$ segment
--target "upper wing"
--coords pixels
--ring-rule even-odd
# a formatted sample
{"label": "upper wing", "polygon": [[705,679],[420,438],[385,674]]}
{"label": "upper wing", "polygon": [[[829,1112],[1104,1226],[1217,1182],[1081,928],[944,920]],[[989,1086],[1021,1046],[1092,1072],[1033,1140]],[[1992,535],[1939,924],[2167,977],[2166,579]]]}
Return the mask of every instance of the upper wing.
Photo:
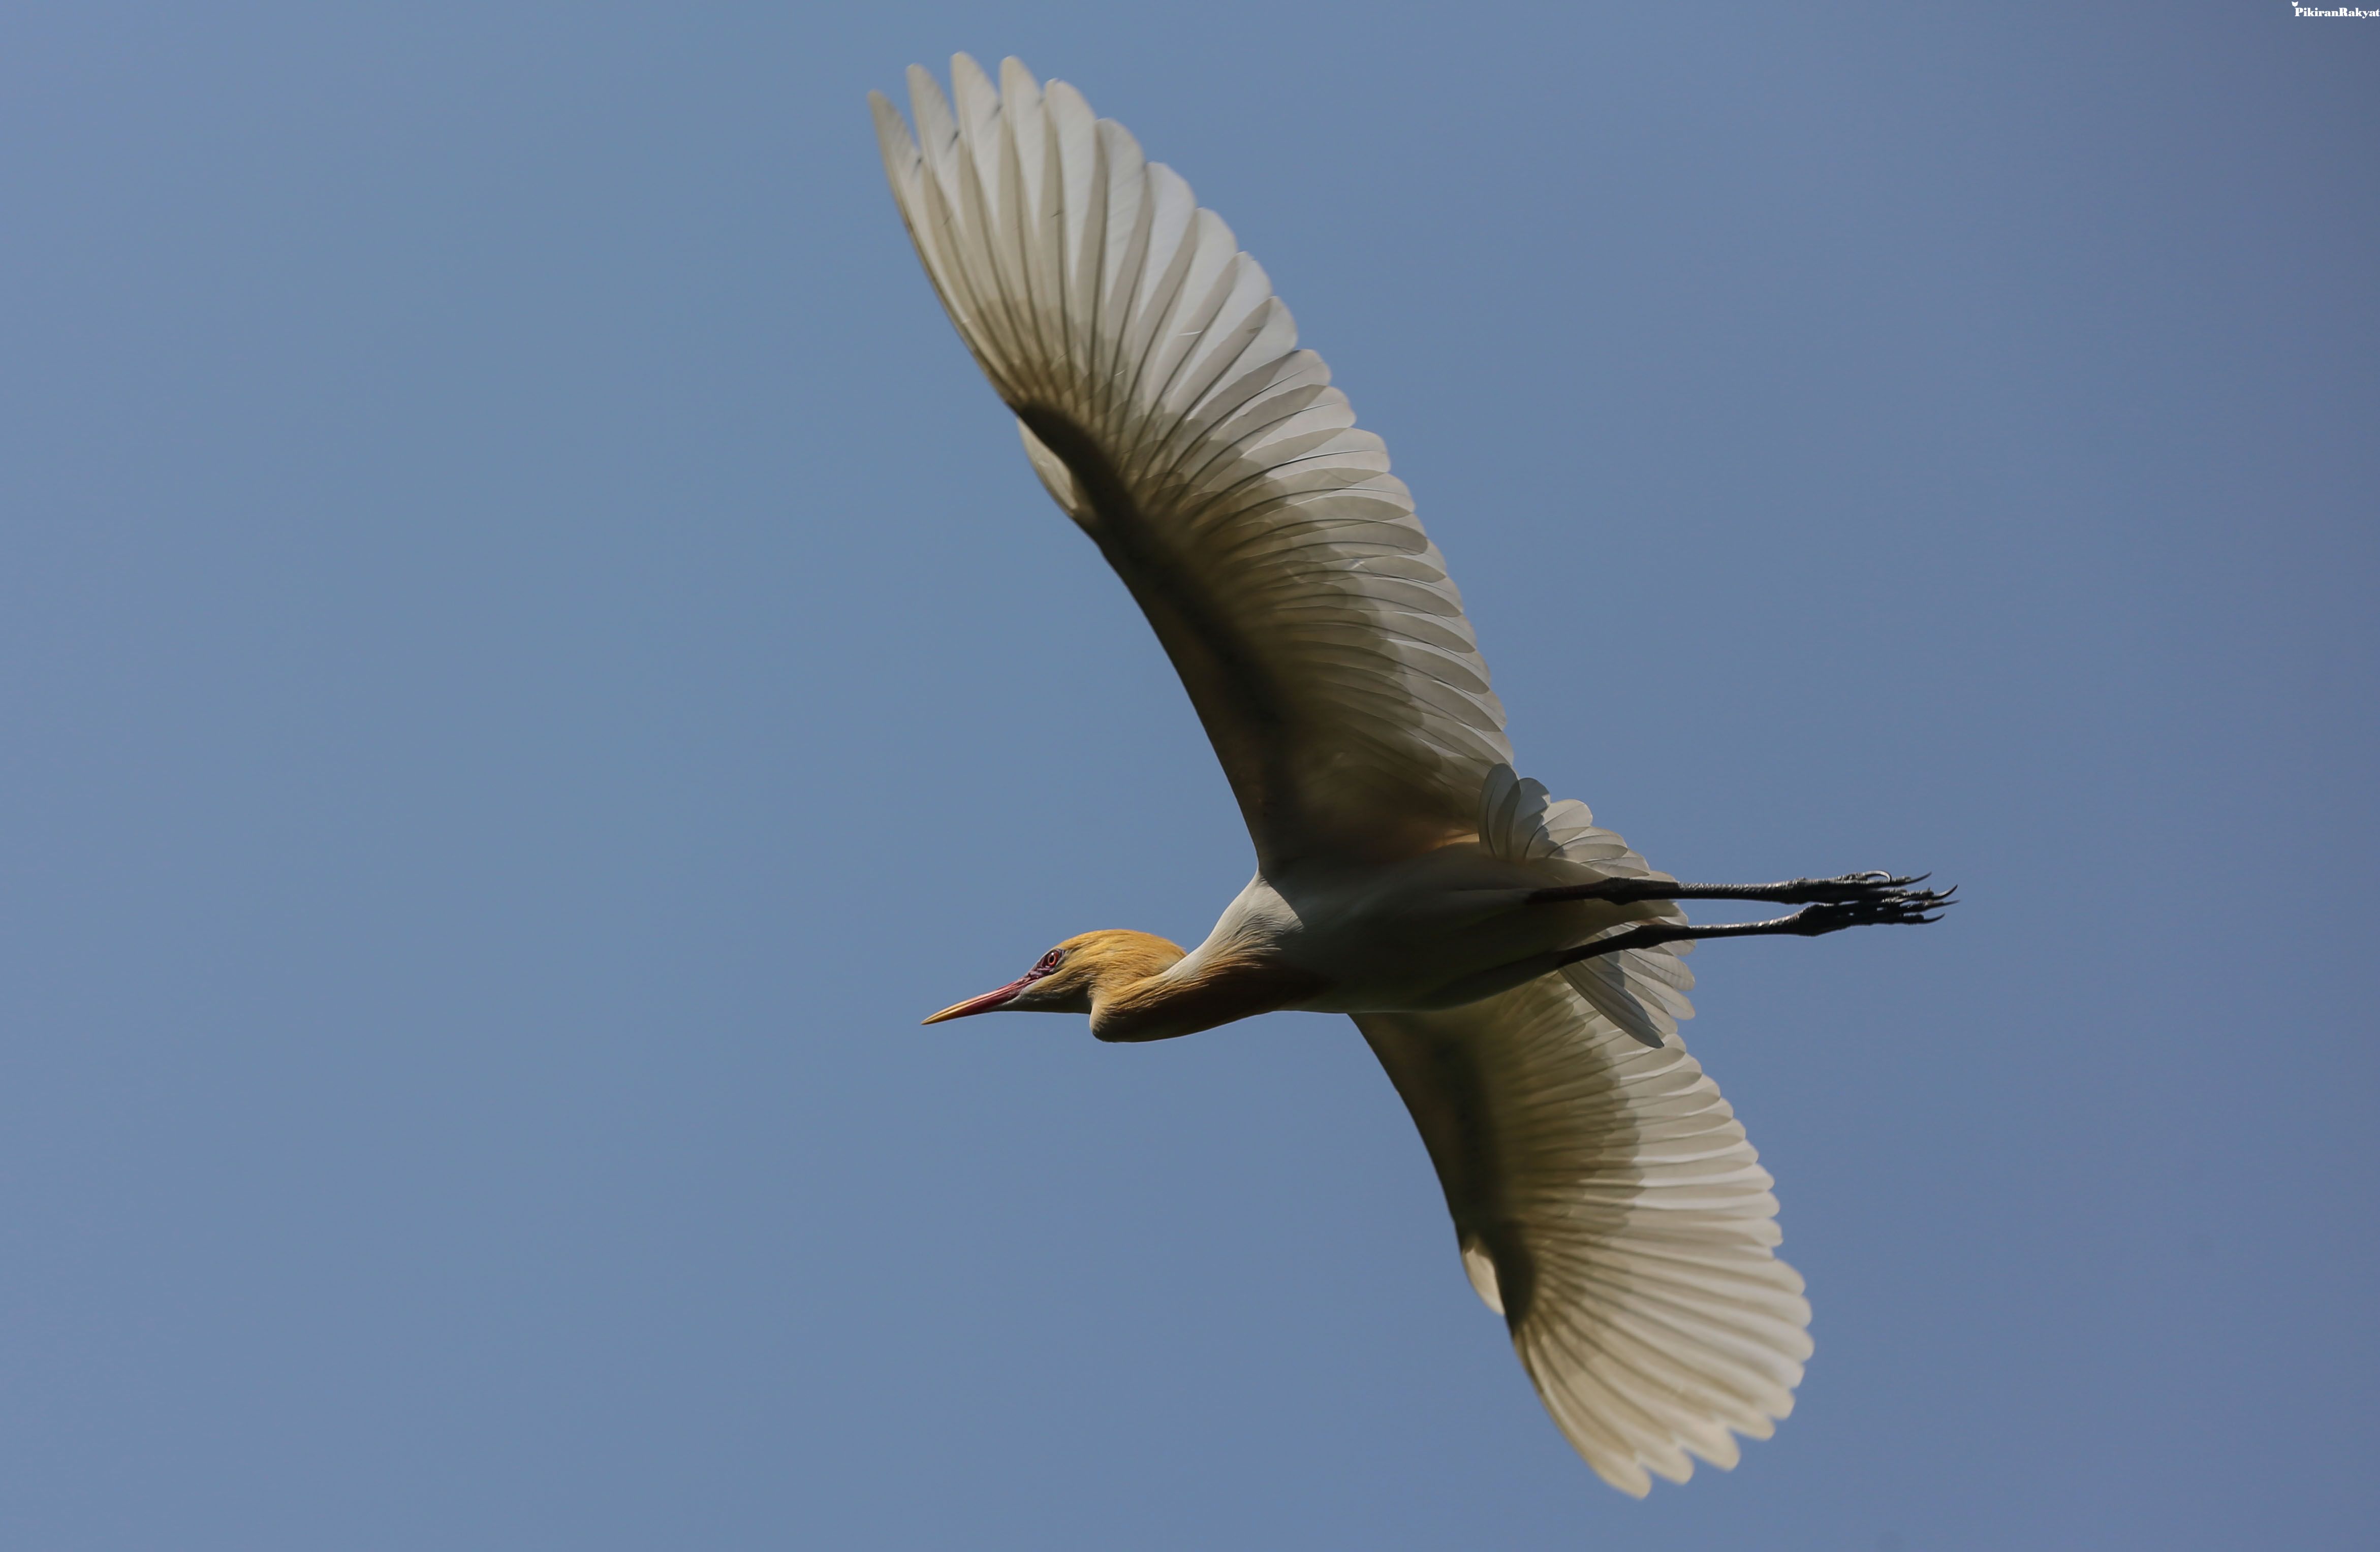
{"label": "upper wing", "polygon": [[909,72],[917,140],[881,93],[871,96],[889,177],[918,253],[961,335],[1021,424],[1028,455],[1055,499],[1098,543],[1151,621],[1213,743],[1265,863],[1317,853],[1384,859],[1471,834],[1485,773],[1510,758],[1501,714],[1458,596],[1376,436],[1361,430],[1318,356],[1295,348],[1293,322],[1260,269],[1171,169],[1145,162],[1133,138],[1060,81],[1043,90],[1011,58],[998,90],[965,55],[953,67],[955,114],[926,70]]}
{"label": "upper wing", "polygon": [[1444,1187],[1466,1268],[1484,1301],[1505,1315],[1517,1352],[1557,1425],[1605,1481],[1640,1497],[1650,1488],[1646,1470],[1681,1482],[1692,1473],[1689,1452],[1726,1469],[1739,1458],[1731,1431],[1763,1438],[1788,1411],[1811,1347],[1801,1277],[1772,1254],[1779,1238],[1770,1181],[1718,1088],[1679,1046],[1647,1049],[1601,1016],[1563,978],[1548,976],[1482,1002],[1439,1012],[1365,1013],[1354,1017],[1415,1119]]}

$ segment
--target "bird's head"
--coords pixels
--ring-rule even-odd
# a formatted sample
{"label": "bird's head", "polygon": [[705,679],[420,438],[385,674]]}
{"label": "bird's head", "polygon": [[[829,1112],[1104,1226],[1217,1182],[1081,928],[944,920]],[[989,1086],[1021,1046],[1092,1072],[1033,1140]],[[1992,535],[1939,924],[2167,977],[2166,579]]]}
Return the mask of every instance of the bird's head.
{"label": "bird's head", "polygon": [[1104,929],[1072,937],[1046,952],[1024,976],[1003,987],[941,1010],[922,1022],[931,1024],[996,1010],[1091,1013],[1099,996],[1160,974],[1185,956],[1183,948],[1154,935],[1122,929]]}

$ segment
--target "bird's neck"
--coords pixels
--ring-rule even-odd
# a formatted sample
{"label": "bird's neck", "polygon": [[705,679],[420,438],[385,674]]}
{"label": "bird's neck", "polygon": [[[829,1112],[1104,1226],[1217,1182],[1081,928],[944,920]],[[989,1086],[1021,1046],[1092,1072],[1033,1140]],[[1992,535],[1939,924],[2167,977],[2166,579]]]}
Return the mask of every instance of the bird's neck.
{"label": "bird's neck", "polygon": [[1176,959],[1160,968],[1127,976],[1103,977],[1093,994],[1090,1025],[1094,1036],[1108,1041],[1142,1042],[1174,1037],[1301,1002],[1323,989],[1324,981],[1311,973],[1288,966],[1273,956],[1242,952],[1183,956],[1176,951]]}

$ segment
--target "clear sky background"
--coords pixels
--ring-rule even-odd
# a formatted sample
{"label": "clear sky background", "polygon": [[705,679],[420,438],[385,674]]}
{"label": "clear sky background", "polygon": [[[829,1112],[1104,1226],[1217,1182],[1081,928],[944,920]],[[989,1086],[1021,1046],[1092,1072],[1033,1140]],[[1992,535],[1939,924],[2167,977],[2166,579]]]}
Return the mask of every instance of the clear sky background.
{"label": "clear sky background", "polygon": [[[1026,1547],[2319,1548],[2368,1546],[2379,1503],[2374,534],[2380,480],[2380,27],[2257,4],[1156,6],[16,5],[0,25],[0,1545],[32,1549]],[[1100,1047],[1075,1018],[916,1022],[1098,925],[1198,938],[1251,865],[1227,792],[1156,646],[1094,552],[1050,506],[920,275],[882,183],[862,97],[957,48],[1075,81],[1235,225],[1395,459],[1466,594],[1529,772],[1686,878],[1933,868],[1969,902],[1940,928],[1706,948],[1691,1037],[1780,1182],[1787,1255],[1810,1279],[1817,1350],[1795,1414],[1736,1470],[1627,1501],[1569,1454],[1464,1279],[1420,1142],[1344,1020],[1285,1014],[1154,1048]]]}

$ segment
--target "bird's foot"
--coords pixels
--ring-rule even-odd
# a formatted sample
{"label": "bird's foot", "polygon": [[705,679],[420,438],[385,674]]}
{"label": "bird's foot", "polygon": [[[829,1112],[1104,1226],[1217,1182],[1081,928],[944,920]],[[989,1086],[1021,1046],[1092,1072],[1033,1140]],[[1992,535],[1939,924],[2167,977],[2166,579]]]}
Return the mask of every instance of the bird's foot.
{"label": "bird's foot", "polygon": [[1851,928],[1871,925],[1925,925],[1941,920],[1943,912],[1955,903],[1955,887],[1940,891],[1905,887],[1919,881],[1912,879],[1893,879],[1880,873],[1815,882],[1818,887],[1868,883],[1871,887],[1848,898],[1821,899],[1784,920],[1780,929],[1797,935],[1815,937]]}
{"label": "bird's foot", "polygon": [[1826,879],[1797,879],[1775,888],[1775,893],[1766,896],[1780,903],[1809,904],[1855,904],[1912,898],[1931,902],[1948,900],[1949,891],[1937,892],[1915,888],[1931,875],[1896,876],[1876,869]]}

